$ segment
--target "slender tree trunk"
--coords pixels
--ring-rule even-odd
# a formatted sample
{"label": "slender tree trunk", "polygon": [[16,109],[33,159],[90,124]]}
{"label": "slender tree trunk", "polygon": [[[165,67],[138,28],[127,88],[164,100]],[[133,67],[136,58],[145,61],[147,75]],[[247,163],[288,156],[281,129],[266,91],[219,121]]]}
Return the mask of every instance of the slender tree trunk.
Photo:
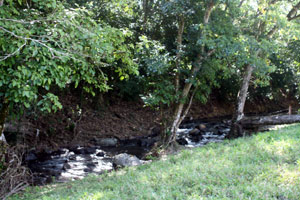
{"label": "slender tree trunk", "polygon": [[[8,114],[8,103],[6,99],[4,99],[2,103],[2,107],[0,111],[0,144],[1,146],[1,141],[5,143],[6,143],[6,141],[5,136],[3,132],[4,132],[4,128],[5,120]],[[0,7],[4,6],[3,5],[4,0],[0,0]]]}
{"label": "slender tree trunk", "polygon": [[143,27],[143,33],[145,33],[147,28],[148,14],[148,8],[149,0],[143,0],[143,8],[144,12]]}
{"label": "slender tree trunk", "polygon": [[[179,127],[179,126],[183,119],[182,120],[183,115],[182,115],[185,103],[180,101],[177,105],[174,113],[173,120],[173,121],[170,132],[171,134],[170,138],[168,142],[168,144],[175,142],[176,138],[176,133]],[[183,90],[182,98],[185,99],[187,98],[191,88],[192,84],[190,83],[186,84]]]}
{"label": "slender tree trunk", "polygon": [[244,116],[244,108],[246,100],[250,81],[254,67],[252,65],[248,64],[243,78],[242,84],[239,91],[237,99],[236,108],[232,121],[231,129],[227,137],[230,138],[234,138],[242,135],[242,128],[239,123],[243,118]]}
{"label": "slender tree trunk", "polygon": [[175,88],[177,94],[180,86],[180,64],[182,52],[182,44],[184,28],[184,16],[182,15],[180,16],[179,17],[179,24],[177,38],[177,46],[176,63],[176,70],[175,84]]}
{"label": "slender tree trunk", "polygon": [[[192,68],[191,72],[188,78],[190,81],[186,82],[183,87],[179,103],[177,105],[176,103],[175,111],[172,117],[172,123],[170,131],[170,136],[168,142],[167,140],[167,145],[169,145],[175,142],[176,138],[176,133],[179,127],[180,123],[181,123],[188,112],[192,103],[192,100],[194,95],[196,91],[194,91],[192,95],[191,94],[189,98],[189,94],[192,86],[192,83],[200,69],[202,65],[203,60],[210,56],[214,51],[205,52],[205,48],[203,47],[202,47],[197,57],[197,59],[195,63]],[[209,22],[209,18],[210,20],[211,13],[215,5],[214,0],[210,0],[206,9],[205,14],[203,20],[203,24],[206,26]],[[177,42],[178,40],[177,45],[178,45],[183,42],[182,41],[182,36],[184,28],[184,21],[182,21],[179,26]],[[184,109],[185,101],[189,99],[189,103],[184,112]],[[177,83],[180,88],[179,83],[179,78],[181,77],[177,76],[175,82],[177,88]],[[181,48],[181,46],[177,46],[177,50]],[[180,60],[177,60],[178,64]],[[180,54],[179,53],[179,57],[180,59]],[[182,30],[179,29],[182,28]]]}
{"label": "slender tree trunk", "polygon": [[5,144],[6,142],[6,141],[4,133],[4,127],[5,121],[8,115],[9,107],[9,103],[5,98],[2,103],[2,107],[0,111],[0,132],[1,136],[0,137],[0,141],[4,142]]}
{"label": "slender tree trunk", "polygon": [[[182,15],[180,16],[179,17],[178,27],[177,40],[177,50],[175,66],[177,71],[176,70],[175,81],[175,92],[177,95],[180,87],[180,73],[179,73],[181,57],[182,44],[182,40],[184,28],[184,16]],[[170,131],[171,133],[170,137],[167,138],[167,145],[168,145],[176,140],[176,132],[178,128],[179,125],[178,124],[180,120],[182,112],[184,107],[184,103],[180,101],[176,106],[174,113],[174,115],[171,119],[173,120]],[[188,87],[186,87],[188,85],[185,85],[185,89],[184,87],[182,97],[185,97],[189,92],[191,85]]]}
{"label": "slender tree trunk", "polygon": [[241,88],[238,94],[238,98],[236,114],[236,121],[240,121],[243,117],[244,113],[244,108],[248,91],[249,85],[253,70],[254,69],[252,65],[247,65],[244,77],[243,76],[243,81],[241,87]]}
{"label": "slender tree trunk", "polygon": [[290,103],[288,110],[288,114],[291,115],[292,115],[292,105]]}

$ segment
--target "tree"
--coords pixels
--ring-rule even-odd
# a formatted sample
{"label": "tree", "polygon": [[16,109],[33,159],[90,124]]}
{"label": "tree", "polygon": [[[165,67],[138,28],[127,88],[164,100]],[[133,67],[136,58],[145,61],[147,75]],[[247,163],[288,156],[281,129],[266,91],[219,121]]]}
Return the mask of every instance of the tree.
{"label": "tree", "polygon": [[160,42],[162,50],[157,58],[162,58],[159,63],[164,63],[162,73],[161,67],[154,62],[146,62],[148,69],[161,73],[156,75],[152,80],[156,83],[145,99],[147,103],[153,103],[161,108],[165,105],[171,108],[171,112],[166,112],[165,135],[166,133],[165,142],[167,146],[175,142],[177,129],[187,114],[195,96],[204,100],[209,93],[212,86],[217,84],[216,79],[216,72],[221,69],[226,73],[229,73],[225,66],[224,57],[231,57],[237,44],[235,40],[237,32],[232,22],[234,14],[230,15],[236,7],[236,1],[231,2],[227,5],[222,1],[216,1],[211,0],[203,2],[193,1],[161,1],[157,14],[160,18],[162,32]]}
{"label": "tree", "polygon": [[[237,98],[237,102],[230,133],[228,137],[232,138],[241,135],[242,129],[239,123],[244,118],[244,108],[247,96],[250,80],[254,70],[262,72],[266,77],[269,71],[267,70],[269,61],[269,55],[273,53],[278,46],[283,45],[287,40],[295,36],[289,32],[290,28],[294,25],[290,22],[294,19],[298,18],[297,13],[300,4],[295,4],[289,12],[282,6],[283,1],[272,0],[270,1],[241,1],[240,6],[244,9],[244,13],[241,17],[240,22],[241,28],[244,36],[252,40],[249,47],[249,55],[245,58],[252,58],[250,62],[245,63],[244,73],[242,83]],[[280,33],[281,30],[289,33],[284,39]],[[285,2],[286,6],[293,4],[293,2]],[[247,21],[243,20],[247,17]]]}
{"label": "tree", "polygon": [[[296,8],[298,4],[292,9],[293,13],[289,14],[289,11],[283,6],[281,1],[243,1],[206,1],[202,2],[194,1],[161,1],[159,5],[160,10],[155,11],[161,25],[160,29],[164,31],[158,35],[163,36],[159,41],[163,47],[160,55],[163,55],[164,73],[160,71],[159,78],[152,79],[156,84],[146,100],[160,106],[165,105],[172,107],[174,109],[172,113],[167,112],[167,115],[171,115],[166,122],[166,130],[170,135],[167,140],[167,144],[174,143],[176,136],[176,132],[180,124],[188,112],[194,96],[200,96],[205,97],[204,93],[209,92],[212,85],[218,85],[215,74],[218,72],[224,72],[226,77],[229,74],[234,74],[238,77],[242,77],[240,90],[238,96],[236,111],[233,118],[233,127],[230,136],[238,134],[238,127],[234,126],[243,118],[243,112],[246,99],[251,78],[255,74],[258,82],[266,84],[270,79],[269,74],[275,70],[275,66],[271,64],[270,55],[277,52],[279,46],[285,46],[289,39],[293,37],[294,33],[288,32],[294,24],[290,19],[297,19],[298,15],[294,8]],[[146,62],[146,65],[150,63],[152,71],[159,71],[156,62]],[[290,1],[283,4],[288,7],[294,4]],[[286,38],[280,30],[286,30],[288,35]],[[287,19],[287,15],[292,16]]]}
{"label": "tree", "polygon": [[[1,107],[0,118],[0,133],[3,132],[4,124],[5,120],[9,114],[9,109],[16,105],[22,104],[27,108],[34,103],[41,109],[48,112],[55,111],[62,107],[57,96],[50,91],[53,86],[60,88],[69,87],[72,83],[76,87],[81,82],[85,82],[84,87],[85,91],[95,95],[95,90],[102,91],[107,91],[110,87],[106,84],[107,80],[107,76],[102,70],[107,68],[118,73],[120,77],[127,77],[129,73],[137,74],[137,66],[134,62],[130,48],[125,42],[126,38],[131,35],[130,31],[123,29],[117,29],[103,23],[97,24],[91,17],[90,13],[83,8],[71,9],[66,9],[61,1],[51,0],[43,1],[39,0],[35,1],[19,1],[7,0],[2,5],[0,12],[0,56],[0,80],[0,103]],[[120,66],[116,63],[124,63]]]}

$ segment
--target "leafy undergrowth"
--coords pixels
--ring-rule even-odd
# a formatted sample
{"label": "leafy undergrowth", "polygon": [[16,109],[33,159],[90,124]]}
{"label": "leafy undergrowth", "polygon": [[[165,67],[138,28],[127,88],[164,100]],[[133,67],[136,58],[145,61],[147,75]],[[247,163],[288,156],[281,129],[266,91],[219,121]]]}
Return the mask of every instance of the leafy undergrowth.
{"label": "leafy undergrowth", "polygon": [[79,181],[47,186],[42,188],[36,187],[29,188],[26,192],[20,195],[12,197],[11,199],[83,199],[87,200],[92,199],[119,199],[123,200],[166,199],[182,199],[186,200],[193,199],[291,199],[300,199],[300,125],[295,125],[283,129],[259,134],[251,137],[242,138],[217,144],[210,144],[204,147],[190,150],[184,150],[179,155],[170,156],[165,160],[156,161],[150,164],[133,168],[124,169],[116,172],[99,176],[92,176]]}

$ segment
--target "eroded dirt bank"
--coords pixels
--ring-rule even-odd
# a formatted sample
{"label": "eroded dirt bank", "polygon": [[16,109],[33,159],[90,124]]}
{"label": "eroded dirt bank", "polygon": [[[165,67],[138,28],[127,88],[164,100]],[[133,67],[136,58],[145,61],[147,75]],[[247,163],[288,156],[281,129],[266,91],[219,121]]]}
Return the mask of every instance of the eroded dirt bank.
{"label": "eroded dirt bank", "polygon": [[[34,114],[28,115],[21,120],[16,122],[10,122],[8,128],[8,133],[10,130],[22,132],[22,134],[8,134],[8,140],[20,142],[24,143],[37,150],[48,149],[56,149],[65,146],[73,146],[77,145],[84,146],[93,146],[92,139],[99,138],[105,138],[130,139],[149,135],[159,132],[160,117],[159,112],[144,106],[142,101],[123,101],[119,99],[110,98],[110,101],[104,101],[95,105],[91,100],[80,101],[80,99],[74,95],[69,95],[61,100],[64,106],[62,110],[50,115]],[[187,118],[192,119],[203,119],[221,117],[227,117],[229,120],[234,107],[234,103],[225,101],[221,99],[216,99],[212,97],[205,105],[197,102],[194,103]],[[281,103],[268,100],[263,100],[255,102],[247,102],[245,112],[249,114],[269,113],[279,111],[287,112],[288,107],[291,103],[295,112],[298,106],[295,101],[289,102],[282,100]]]}

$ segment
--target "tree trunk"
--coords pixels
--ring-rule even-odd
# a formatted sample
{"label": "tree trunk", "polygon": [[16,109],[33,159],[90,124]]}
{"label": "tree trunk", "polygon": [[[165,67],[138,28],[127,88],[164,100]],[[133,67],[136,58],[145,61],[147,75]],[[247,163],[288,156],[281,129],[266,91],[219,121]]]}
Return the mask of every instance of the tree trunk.
{"label": "tree trunk", "polygon": [[[203,60],[210,56],[214,51],[215,50],[210,50],[209,52],[205,52],[205,49],[203,45],[197,57],[197,59],[191,70],[191,72],[188,78],[190,81],[186,82],[183,87],[182,92],[179,103],[177,105],[176,103],[175,111],[172,117],[172,123],[170,130],[170,134],[171,134],[167,142],[167,146],[168,146],[176,141],[176,133],[179,127],[180,123],[181,123],[188,112],[191,105],[194,94],[194,92],[189,98],[189,94],[192,86],[192,83],[196,76],[199,71],[202,64]],[[208,25],[211,14],[211,13],[215,5],[214,0],[210,0],[206,9],[205,14],[203,20],[204,25]],[[177,50],[181,49],[182,37],[183,32],[184,28],[184,19],[180,19],[179,26],[177,41]],[[179,88],[179,76],[176,76],[175,81],[175,87],[177,91],[177,85]],[[188,99],[189,100],[189,104],[183,112],[186,99]],[[180,54],[178,54],[176,58],[180,58]],[[178,65],[180,60],[177,60]]]}
{"label": "tree trunk", "polygon": [[286,124],[299,123],[300,121],[300,115],[271,115],[273,116],[268,116],[250,117],[246,117],[242,120],[240,121],[240,125],[245,128],[254,128],[263,125],[273,125]]}
{"label": "tree trunk", "polygon": [[180,66],[182,46],[182,41],[184,29],[184,18],[181,14],[181,16],[179,16],[179,24],[177,38],[177,46],[176,63],[176,70],[175,85],[175,92],[177,93],[180,87]]}
{"label": "tree trunk", "polygon": [[289,115],[292,115],[292,105],[289,105],[288,112]]}
{"label": "tree trunk", "polygon": [[147,0],[143,0],[143,8],[144,12],[143,27],[143,33],[145,33],[147,28],[148,14],[148,7],[149,1]]}
{"label": "tree trunk", "polygon": [[236,121],[240,121],[243,117],[244,113],[244,108],[247,96],[249,85],[253,70],[254,69],[252,65],[247,65],[244,77],[243,76],[243,81],[241,87],[241,88],[238,94],[238,99],[236,113]]}
{"label": "tree trunk", "polygon": [[[178,26],[177,41],[177,50],[175,66],[177,71],[176,70],[175,83],[175,93],[177,94],[179,90],[180,86],[180,76],[179,72],[181,56],[182,44],[182,40],[184,28],[184,18],[181,14],[181,16],[179,16]],[[184,102],[180,102],[176,105],[173,117],[171,119],[173,120],[170,131],[171,135],[168,137],[166,142],[168,146],[171,143],[175,142],[176,138],[176,133],[179,126],[179,124],[182,112],[184,107]],[[182,97],[184,98],[188,95],[191,85],[188,88],[186,83],[183,92]]]}
{"label": "tree trunk", "polygon": [[[2,103],[2,107],[0,111],[0,144],[1,146],[1,141],[6,144],[6,141],[4,133],[3,134],[4,128],[5,120],[8,114],[8,107],[9,109],[8,101],[4,98],[3,102]],[[4,0],[0,0],[0,7],[4,6],[3,5]]]}
{"label": "tree trunk", "polygon": [[5,121],[8,115],[9,107],[9,103],[5,98],[2,103],[2,107],[0,111],[0,132],[1,136],[0,137],[0,141],[4,141],[2,142],[6,143],[6,141],[4,133],[4,127]]}
{"label": "tree trunk", "polygon": [[243,78],[243,81],[240,90],[238,94],[236,108],[232,121],[231,129],[227,137],[230,138],[235,138],[241,136],[243,131],[242,128],[239,123],[243,118],[244,116],[244,108],[248,91],[250,81],[254,67],[252,65],[248,64],[246,68],[245,74]]}

